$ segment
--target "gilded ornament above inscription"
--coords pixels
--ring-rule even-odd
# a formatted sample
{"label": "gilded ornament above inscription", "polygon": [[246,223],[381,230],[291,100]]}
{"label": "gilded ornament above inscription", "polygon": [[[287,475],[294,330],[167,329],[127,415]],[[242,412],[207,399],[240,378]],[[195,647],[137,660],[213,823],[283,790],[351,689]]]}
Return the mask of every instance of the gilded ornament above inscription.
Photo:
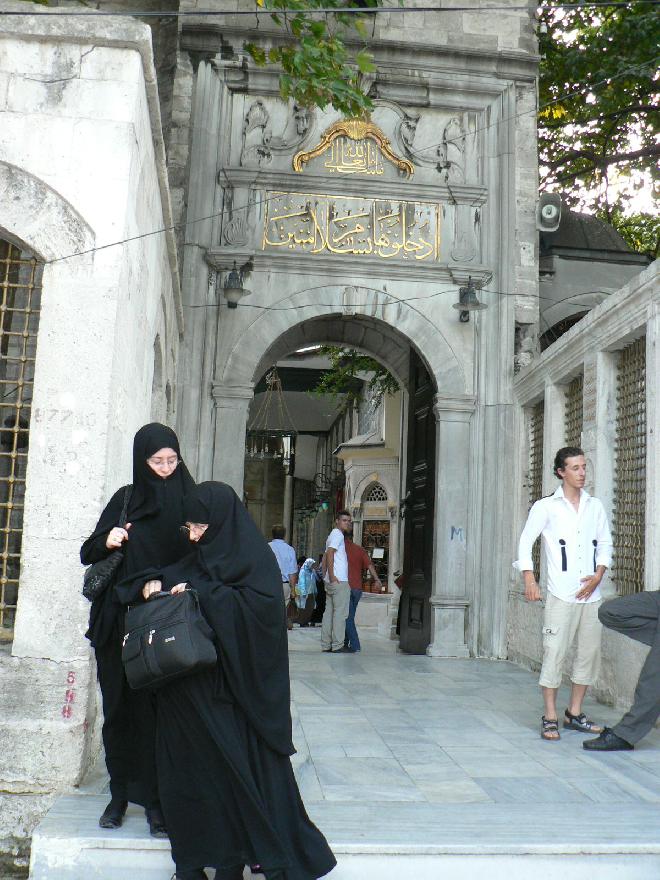
{"label": "gilded ornament above inscription", "polygon": [[403,175],[410,176],[414,173],[414,165],[408,160],[396,155],[393,151],[389,140],[378,126],[367,120],[350,119],[337,121],[324,132],[318,145],[309,151],[301,151],[293,157],[293,169],[300,173],[309,161],[330,151],[330,156],[325,163],[325,167],[328,171],[340,173],[384,174],[383,158],[396,166]]}
{"label": "gilded ornament above inscription", "polygon": [[281,249],[312,254],[327,253],[361,256],[374,256],[384,259],[437,260],[439,253],[439,205],[432,203],[294,193],[268,192],[262,250]]}

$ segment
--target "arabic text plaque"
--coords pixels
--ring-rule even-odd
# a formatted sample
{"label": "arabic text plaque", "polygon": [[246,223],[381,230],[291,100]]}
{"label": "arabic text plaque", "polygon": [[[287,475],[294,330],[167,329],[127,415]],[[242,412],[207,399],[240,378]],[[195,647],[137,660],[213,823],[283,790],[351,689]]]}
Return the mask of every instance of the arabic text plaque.
{"label": "arabic text plaque", "polygon": [[416,261],[436,261],[439,255],[439,206],[434,203],[397,200],[295,193],[268,192],[267,197],[262,248],[266,251],[282,251],[315,254],[321,253]]}

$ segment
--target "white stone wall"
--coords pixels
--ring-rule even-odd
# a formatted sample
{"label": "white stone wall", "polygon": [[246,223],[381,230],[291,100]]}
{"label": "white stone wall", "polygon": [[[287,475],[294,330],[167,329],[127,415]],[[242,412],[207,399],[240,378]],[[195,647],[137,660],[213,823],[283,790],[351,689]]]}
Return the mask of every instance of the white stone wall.
{"label": "white stone wall", "polygon": [[[564,444],[564,414],[565,388],[575,375],[584,371],[584,413],[582,446],[588,462],[587,490],[604,502],[611,523],[613,508],[613,483],[615,462],[616,372],[617,352],[634,339],[646,335],[646,391],[647,425],[645,569],[645,590],[660,590],[660,409],[658,404],[660,389],[660,263],[656,261],[592,311],[519,374],[514,385],[520,408],[518,421],[520,429],[517,454],[519,465],[514,496],[517,526],[510,545],[510,560],[515,560],[517,543],[528,509],[527,468],[528,458],[525,409],[540,399],[545,400],[543,493],[553,492],[558,484],[551,472],[553,453]],[[604,629],[602,668],[594,690],[605,701],[623,707],[630,705],[646,649],[623,636]],[[541,631],[542,607],[524,600],[521,579],[512,568],[508,606],[508,651],[510,659],[539,670],[542,656]],[[615,588],[607,574],[602,582],[605,598],[615,596]]]}
{"label": "white stone wall", "polygon": [[[78,783],[98,745],[90,731],[98,729],[95,673],[85,635],[89,605],[81,596],[80,543],[90,532],[108,496],[131,476],[131,438],[137,427],[151,419],[152,404],[157,415],[172,421],[175,386],[175,372],[182,324],[174,236],[162,232],[117,246],[112,243],[164,229],[171,221],[149,29],[134,21],[103,19],[92,22],[59,17],[0,17],[0,234],[12,237],[45,262],[27,471],[21,577],[13,648],[0,656],[0,850],[12,836],[23,839],[55,793]],[[26,10],[26,3],[3,4],[1,8]],[[59,258],[97,247],[96,251],[64,260]],[[159,352],[154,384],[155,345]]]}

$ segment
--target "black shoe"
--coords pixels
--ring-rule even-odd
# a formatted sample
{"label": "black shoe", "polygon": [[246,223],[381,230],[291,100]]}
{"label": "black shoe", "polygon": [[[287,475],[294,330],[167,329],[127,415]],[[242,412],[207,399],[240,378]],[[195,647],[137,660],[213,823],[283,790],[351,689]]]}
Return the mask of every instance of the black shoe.
{"label": "black shoe", "polygon": [[605,727],[601,734],[596,739],[587,740],[582,743],[584,749],[595,751],[610,751],[633,750],[634,745],[618,736],[609,728]]}
{"label": "black shoe", "polygon": [[171,880],[208,880],[206,873],[201,867],[197,869],[179,870],[172,876]]}
{"label": "black shoe", "polygon": [[151,836],[157,838],[168,838],[168,832],[162,812],[159,806],[144,810],[149,827]]}
{"label": "black shoe", "polygon": [[333,650],[332,653],[355,653],[354,649],[351,648],[346,646],[344,646],[336,650]]}
{"label": "black shoe", "polygon": [[116,829],[121,827],[127,807],[127,801],[113,798],[108,804],[105,809],[99,820],[99,827],[106,829]]}

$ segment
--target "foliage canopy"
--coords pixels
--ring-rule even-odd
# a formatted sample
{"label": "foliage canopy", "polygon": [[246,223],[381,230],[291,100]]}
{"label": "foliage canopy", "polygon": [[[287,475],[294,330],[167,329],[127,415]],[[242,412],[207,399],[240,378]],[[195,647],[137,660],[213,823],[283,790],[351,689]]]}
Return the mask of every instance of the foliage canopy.
{"label": "foliage canopy", "polygon": [[539,46],[542,57],[539,90],[539,146],[544,188],[560,189],[571,206],[586,208],[617,227],[633,248],[657,253],[659,229],[656,214],[631,213],[629,204],[639,186],[658,185],[657,158],[660,154],[658,100],[658,67],[660,39],[660,16],[655,5],[632,2],[624,7],[593,6],[559,10],[547,7],[542,10]]}

